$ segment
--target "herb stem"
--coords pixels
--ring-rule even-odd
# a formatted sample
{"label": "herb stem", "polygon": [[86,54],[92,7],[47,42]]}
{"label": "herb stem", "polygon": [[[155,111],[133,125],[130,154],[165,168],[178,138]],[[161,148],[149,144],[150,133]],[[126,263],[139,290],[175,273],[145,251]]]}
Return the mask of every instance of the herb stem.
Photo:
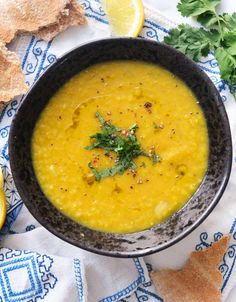
{"label": "herb stem", "polygon": [[220,18],[215,9],[212,10],[212,11],[215,16],[217,20],[218,25],[221,39],[221,41],[224,41],[224,37],[222,28],[221,23],[221,22]]}

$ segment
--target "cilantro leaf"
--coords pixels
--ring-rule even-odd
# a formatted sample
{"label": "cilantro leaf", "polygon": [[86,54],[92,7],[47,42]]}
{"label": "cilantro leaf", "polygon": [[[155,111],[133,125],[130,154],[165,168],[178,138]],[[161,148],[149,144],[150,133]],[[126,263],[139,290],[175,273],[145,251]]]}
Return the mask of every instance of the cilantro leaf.
{"label": "cilantro leaf", "polygon": [[225,14],[218,16],[220,17],[220,21],[222,25],[223,26],[229,30],[235,30],[236,28],[236,13],[231,14],[227,13],[223,13]]}
{"label": "cilantro leaf", "polygon": [[103,170],[98,171],[90,162],[88,165],[95,177],[96,181],[100,181],[102,178],[109,177],[113,176],[117,174],[123,174],[124,170],[124,168],[122,164],[118,164],[112,167],[103,169]]}
{"label": "cilantro leaf", "polygon": [[108,134],[112,134],[118,131],[120,131],[120,129],[116,127],[115,126],[110,124],[109,122],[105,121],[101,114],[98,112],[96,112],[95,115],[98,119],[101,124],[103,131],[107,133]]}
{"label": "cilantro leaf", "polygon": [[230,84],[232,84],[236,82],[236,56],[231,55],[228,51],[228,50],[222,47],[216,49],[215,54],[216,58],[218,62],[221,73],[222,78],[223,78],[228,81],[229,81]]}
{"label": "cilantro leaf", "polygon": [[213,11],[211,12],[207,12],[202,14],[197,17],[197,20],[200,24],[209,29],[213,29],[211,28],[217,29],[221,34],[221,38],[223,42],[224,40],[224,34],[235,30],[236,28],[236,13],[231,14],[227,13],[225,13],[222,15],[217,15],[215,11],[214,13]]}
{"label": "cilantro leaf", "polygon": [[224,41],[222,43],[227,50],[227,52],[231,55],[236,55],[236,28],[235,31],[231,31],[224,34]]}
{"label": "cilantro leaf", "polygon": [[170,30],[169,35],[164,38],[164,42],[182,52],[195,61],[199,61],[202,56],[204,57],[208,55],[212,47],[216,42],[218,38],[218,33],[214,31],[209,32],[201,28],[195,28],[188,25],[181,24],[176,28]]}
{"label": "cilantro leaf", "polygon": [[197,21],[203,26],[207,28],[212,28],[212,27],[217,25],[219,21],[219,20],[216,15],[215,13],[211,12],[208,12],[201,14],[197,17]]}
{"label": "cilantro leaf", "polygon": [[233,95],[236,100],[236,55],[232,55],[228,50],[222,47],[220,48],[219,48],[215,51],[215,55],[218,62],[222,78],[228,81],[229,85],[230,91]]}
{"label": "cilantro leaf", "polygon": [[169,31],[169,35],[164,38],[165,43],[179,50],[195,61],[199,61],[201,57],[207,56],[211,51],[215,51],[215,55],[219,65],[222,79],[228,81],[230,90],[236,100],[236,62],[235,64],[236,56],[236,13],[224,13],[221,15],[217,14],[216,9],[217,6],[220,2],[220,0],[181,0],[177,6],[183,16],[193,16],[197,17],[197,21],[204,27],[199,28],[184,24],[179,25],[178,27]]}
{"label": "cilantro leaf", "polygon": [[204,13],[212,11],[214,12],[216,7],[217,7],[221,0],[181,0],[179,4],[177,6],[178,10],[181,12],[182,16],[187,16],[185,17],[192,16],[198,16]]}
{"label": "cilantro leaf", "polygon": [[103,178],[113,176],[117,174],[122,174],[128,169],[136,170],[136,165],[134,161],[138,156],[142,156],[151,157],[154,163],[159,162],[159,156],[155,154],[153,156],[149,156],[142,148],[138,140],[136,135],[136,131],[139,127],[135,124],[133,125],[127,130],[121,133],[121,129],[113,125],[108,121],[106,121],[98,111],[95,116],[96,116],[101,124],[101,132],[91,135],[92,143],[90,146],[86,146],[85,149],[92,150],[98,148],[105,150],[105,154],[109,154],[109,152],[115,152],[117,156],[114,166],[99,170],[94,167],[91,162],[88,165],[95,177],[96,181],[99,181]]}

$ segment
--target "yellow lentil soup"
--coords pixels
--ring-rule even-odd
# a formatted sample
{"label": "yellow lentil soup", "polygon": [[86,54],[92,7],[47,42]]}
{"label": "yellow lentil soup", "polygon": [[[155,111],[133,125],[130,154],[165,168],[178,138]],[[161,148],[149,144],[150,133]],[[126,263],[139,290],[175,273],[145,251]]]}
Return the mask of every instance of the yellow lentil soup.
{"label": "yellow lentil soup", "polygon": [[208,149],[208,135],[205,119],[196,99],[190,90],[182,81],[166,70],[158,66],[138,61],[112,61],[92,66],[70,79],[51,99],[39,118],[34,131],[32,143],[33,166],[42,189],[50,201],[62,212],[76,221],[93,229],[109,232],[128,233],[147,229],[163,221],[183,206],[199,186],[207,169]]}

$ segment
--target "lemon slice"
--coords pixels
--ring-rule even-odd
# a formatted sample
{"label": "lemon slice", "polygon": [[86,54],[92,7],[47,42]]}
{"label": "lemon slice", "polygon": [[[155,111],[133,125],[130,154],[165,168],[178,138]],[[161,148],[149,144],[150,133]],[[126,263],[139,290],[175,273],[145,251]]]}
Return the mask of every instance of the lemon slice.
{"label": "lemon slice", "polygon": [[103,0],[103,5],[108,17],[109,22],[112,28],[113,35],[120,36],[137,37],[141,30],[143,26],[144,20],[144,9],[143,5],[142,0]]}
{"label": "lemon slice", "polygon": [[5,221],[6,215],[6,201],[4,192],[3,187],[3,175],[1,169],[0,170],[0,229],[1,229]]}

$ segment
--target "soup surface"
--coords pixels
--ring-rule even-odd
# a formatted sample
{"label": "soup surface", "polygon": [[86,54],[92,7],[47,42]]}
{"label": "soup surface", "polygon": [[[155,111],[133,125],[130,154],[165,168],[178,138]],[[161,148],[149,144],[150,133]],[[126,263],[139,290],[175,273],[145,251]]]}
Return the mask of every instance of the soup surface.
{"label": "soup surface", "polygon": [[[127,233],[143,230],[161,222],[184,205],[201,183],[207,168],[208,148],[208,136],[205,119],[196,99],[190,90],[182,81],[166,70],[158,66],[142,62],[128,61],[114,61],[94,65],[83,71],[67,82],[51,99],[39,118],[34,131],[32,142],[32,151],[34,168],[41,187],[48,199],[62,212],[73,219],[93,229],[110,232]],[[103,132],[105,125],[114,125],[120,129],[112,137],[119,137],[122,141],[133,136],[144,155],[138,155],[133,160],[133,165],[114,175],[98,179],[98,173],[112,167],[116,169],[121,157],[117,150],[108,151],[103,148],[84,148],[99,141],[89,136]],[[105,124],[102,126],[97,114],[105,120]]]}

